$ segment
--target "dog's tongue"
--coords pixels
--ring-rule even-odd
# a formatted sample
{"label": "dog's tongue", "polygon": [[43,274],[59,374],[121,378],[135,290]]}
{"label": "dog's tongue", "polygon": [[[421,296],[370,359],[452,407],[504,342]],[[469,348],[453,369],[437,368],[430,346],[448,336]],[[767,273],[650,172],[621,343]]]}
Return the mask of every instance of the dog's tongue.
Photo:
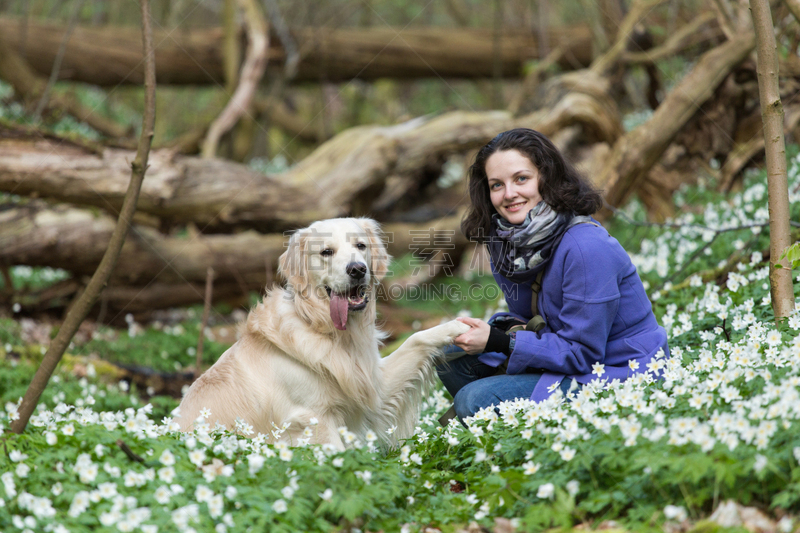
{"label": "dog's tongue", "polygon": [[330,310],[331,318],[336,328],[340,330],[346,330],[346,325],[348,313],[348,302],[346,297],[335,293],[331,293],[330,300]]}

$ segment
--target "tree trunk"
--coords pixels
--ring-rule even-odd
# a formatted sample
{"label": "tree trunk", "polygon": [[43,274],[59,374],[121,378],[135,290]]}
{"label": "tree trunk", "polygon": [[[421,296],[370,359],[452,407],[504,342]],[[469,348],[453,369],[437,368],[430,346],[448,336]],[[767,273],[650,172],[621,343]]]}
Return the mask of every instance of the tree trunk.
{"label": "tree trunk", "polygon": [[770,291],[773,310],[777,323],[788,317],[794,311],[794,298],[792,280],[792,272],[790,268],[776,268],[779,258],[791,244],[790,234],[787,168],[783,130],[784,124],[784,114],[779,91],[778,62],[772,17],[767,0],[750,0],[751,12],[757,40],[758,80],[765,146],[768,183],[768,198],[770,226]]}
{"label": "tree trunk", "polygon": [[[552,107],[515,119],[507,112],[451,112],[432,118],[424,117],[394,126],[363,126],[346,130],[321,146],[307,158],[281,174],[265,175],[242,165],[221,160],[178,156],[167,150],[158,150],[152,154],[149,173],[141,194],[137,210],[162,219],[166,224],[193,222],[208,229],[244,226],[267,232],[304,226],[315,220],[350,215],[368,214],[373,202],[378,201],[385,207],[391,206],[381,195],[389,178],[401,185],[392,189],[397,198],[416,187],[427,171],[439,168],[450,154],[461,153],[484,144],[500,131],[520,126],[534,128],[549,136],[571,125],[581,125],[589,139],[613,143],[621,133],[619,117],[613,104],[605,105],[592,96],[581,92],[577,87]],[[0,129],[0,190],[117,210],[124,195],[127,165],[131,152],[108,148],[99,156],[67,143],[27,137]]]}
{"label": "tree trunk", "polygon": [[[378,27],[360,29],[298,28],[292,32],[298,44],[301,56],[294,82],[319,82],[322,73],[327,81],[336,82],[356,78],[367,80],[382,78],[489,78],[494,71],[493,31],[474,28],[404,28],[400,40],[397,29]],[[141,37],[134,28],[77,26],[67,46],[61,70],[61,79],[80,81],[102,86],[142,83]],[[225,84],[223,29],[215,28],[184,31],[155,31],[157,77],[160,84]],[[63,25],[31,21],[27,26],[27,59],[34,70],[44,76],[49,75],[64,31]],[[519,77],[525,62],[534,59],[540,59],[535,35],[505,31],[500,42],[502,60],[500,72],[505,77]],[[565,58],[559,63],[562,69],[575,69],[575,64],[586,65],[591,61],[590,31],[584,26],[554,28],[549,35],[551,49],[561,43],[566,43]],[[18,19],[3,16],[0,20],[0,35],[8,44],[20,42],[21,28]],[[278,41],[270,44],[269,67],[281,72],[287,55]]]}
{"label": "tree trunk", "polygon": [[107,247],[97,268],[85,289],[71,307],[49,347],[28,388],[19,407],[19,417],[11,423],[11,430],[19,434],[23,432],[52,374],[75,333],[92,307],[110,277],[123,245],[136,209],[136,204],[147,167],[148,157],[152,140],[155,120],[155,93],[156,87],[155,58],[148,0],[141,0],[143,54],[145,66],[145,106],[143,114],[142,128],[135,158],[131,165],[131,175],[128,188],[121,207],[120,213]]}

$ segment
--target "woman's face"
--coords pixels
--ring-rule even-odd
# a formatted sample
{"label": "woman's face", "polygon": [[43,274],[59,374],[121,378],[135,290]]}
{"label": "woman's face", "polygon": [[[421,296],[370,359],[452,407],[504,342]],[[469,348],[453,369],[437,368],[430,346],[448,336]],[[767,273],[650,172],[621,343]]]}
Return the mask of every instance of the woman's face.
{"label": "woman's face", "polygon": [[518,224],[523,222],[528,212],[542,200],[539,190],[539,173],[529,158],[517,150],[496,151],[486,160],[485,169],[487,175],[491,201],[498,213],[510,223]]}

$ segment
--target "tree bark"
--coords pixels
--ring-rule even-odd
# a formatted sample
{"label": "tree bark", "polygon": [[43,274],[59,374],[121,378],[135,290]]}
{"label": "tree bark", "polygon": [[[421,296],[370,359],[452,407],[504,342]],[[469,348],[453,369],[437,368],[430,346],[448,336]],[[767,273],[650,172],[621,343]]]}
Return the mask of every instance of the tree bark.
{"label": "tree bark", "polygon": [[[329,82],[346,81],[355,78],[370,80],[381,78],[411,79],[436,77],[451,78],[487,78],[492,76],[494,63],[492,31],[475,28],[398,28],[298,28],[292,31],[300,51],[301,58],[293,82],[319,82],[322,73]],[[77,26],[66,49],[60,78],[103,86],[142,83],[141,37],[134,28]],[[225,84],[223,32],[221,28],[184,31],[155,31],[157,77],[160,84]],[[27,59],[34,70],[42,76],[49,74],[64,31],[63,25],[30,21],[28,26]],[[586,66],[591,60],[591,36],[587,27],[580,25],[552,29],[549,35],[549,49],[566,42],[565,56],[559,63],[563,70],[575,69],[575,63]],[[539,57],[536,36],[526,33],[505,32],[500,42],[502,61],[501,74],[506,77],[519,77],[525,62]],[[3,16],[0,20],[0,36],[8,43],[18,43],[21,28],[17,19]],[[282,73],[286,54],[279,42],[270,43],[269,67]]]}
{"label": "tree bark", "polygon": [[794,297],[792,279],[792,272],[790,268],[776,268],[779,258],[791,244],[789,223],[790,217],[786,155],[783,131],[784,123],[784,114],[779,89],[778,61],[771,12],[767,0],[750,0],[751,12],[756,35],[758,64],[757,71],[765,147],[768,184],[768,196],[770,236],[770,290],[773,312],[778,323],[790,316],[794,309]]}
{"label": "tree bark", "polygon": [[[748,56],[755,46],[755,39],[753,33],[743,33],[734,39],[703,54],[692,69],[670,92],[648,121],[621,137],[614,145],[604,168],[595,181],[595,185],[603,190],[606,201],[612,206],[620,206],[628,196],[639,184],[653,165],[657,162],[677,133],[695,113],[700,106],[711,97],[718,86],[729,74],[733,68]],[[601,213],[601,218],[609,215]]]}
{"label": "tree bark", "polygon": [[253,99],[265,70],[268,57],[269,45],[269,35],[266,21],[255,0],[239,0],[238,4],[243,10],[247,28],[248,44],[245,58],[236,87],[229,101],[221,113],[211,124],[203,144],[202,153],[203,157],[210,158],[215,156],[220,138],[235,125],[240,118],[251,109]]}
{"label": "tree bark", "polygon": [[75,333],[94,304],[97,298],[110,277],[122,247],[135,211],[139,193],[146,170],[155,121],[155,95],[156,81],[153,43],[148,0],[141,0],[143,55],[145,63],[145,106],[141,133],[136,157],[132,164],[130,183],[124,199],[118,220],[104,255],[86,288],[71,308],[50,345],[25,394],[18,410],[19,417],[11,423],[11,430],[19,434],[23,432],[52,374]]}
{"label": "tree bark", "polygon": [[[575,89],[551,107],[517,118],[506,112],[450,112],[434,118],[424,117],[394,126],[363,126],[346,130],[321,146],[307,158],[281,174],[265,175],[242,165],[221,160],[178,156],[167,150],[157,150],[152,154],[150,171],[141,193],[138,211],[163,219],[166,224],[192,222],[209,229],[243,226],[266,232],[304,226],[315,220],[340,216],[368,214],[371,204],[379,198],[389,177],[401,184],[392,191],[400,196],[415,187],[428,170],[440,167],[450,154],[464,152],[484,144],[500,131],[520,126],[536,128],[548,136],[571,125],[581,125],[589,138],[613,144],[622,132],[615,106],[604,106],[595,97],[582,92],[576,83]],[[92,206],[116,212],[124,195],[126,165],[132,154],[125,150],[107,149],[99,156],[76,147],[45,139],[14,136],[4,138],[0,129],[0,190]]]}
{"label": "tree bark", "polygon": [[[263,289],[273,279],[279,257],[284,251],[288,237],[282,233],[262,235],[252,231],[228,235],[197,235],[187,238],[164,236],[151,228],[133,224],[102,298],[112,313],[128,308],[133,312],[202,302],[208,267],[214,269],[214,300],[245,297],[248,291]],[[26,205],[0,211],[0,264],[21,264],[65,269],[73,274],[75,280],[79,280],[95,271],[109,245],[115,222],[109,215],[66,206],[51,206],[41,201],[33,201]],[[389,223],[383,225],[390,255],[401,256],[412,251],[421,234],[435,233],[452,237],[451,243],[460,250],[468,243],[459,230],[461,214],[457,214],[424,223]],[[79,289],[79,283],[71,280],[62,284],[60,290],[51,291],[23,305],[29,311],[45,307],[44,299],[57,299],[63,301]]]}

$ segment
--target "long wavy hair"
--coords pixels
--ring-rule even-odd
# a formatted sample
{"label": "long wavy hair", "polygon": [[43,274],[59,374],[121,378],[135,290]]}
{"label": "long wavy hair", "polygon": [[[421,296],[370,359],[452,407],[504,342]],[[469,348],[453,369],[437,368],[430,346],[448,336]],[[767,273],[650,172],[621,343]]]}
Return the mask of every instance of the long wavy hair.
{"label": "long wavy hair", "polygon": [[461,224],[462,231],[468,239],[481,243],[485,242],[490,234],[492,216],[497,212],[491,201],[487,175],[485,168],[487,159],[495,152],[509,150],[517,150],[528,158],[539,172],[538,182],[540,197],[555,211],[588,216],[599,210],[603,204],[601,195],[564,157],[548,138],[535,130],[524,128],[516,128],[499,134],[479,150],[468,172],[469,180],[468,187],[471,204]]}

